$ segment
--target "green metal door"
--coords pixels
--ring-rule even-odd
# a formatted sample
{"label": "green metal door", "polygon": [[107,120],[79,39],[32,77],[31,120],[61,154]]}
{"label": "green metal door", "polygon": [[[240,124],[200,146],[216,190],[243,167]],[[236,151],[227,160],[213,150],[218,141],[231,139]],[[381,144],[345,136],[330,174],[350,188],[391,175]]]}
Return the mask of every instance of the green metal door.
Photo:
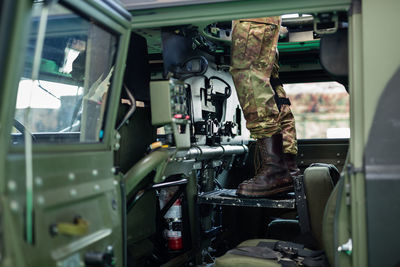
{"label": "green metal door", "polygon": [[2,85],[1,92],[8,97],[6,102],[3,97],[1,124],[7,126],[1,133],[2,151],[1,163],[4,167],[0,175],[2,185],[1,198],[4,248],[3,260],[4,266],[80,266],[101,261],[117,266],[123,266],[121,215],[121,197],[119,183],[113,167],[113,148],[116,141],[114,127],[129,34],[129,17],[121,7],[99,1],[16,1],[14,12],[20,20],[7,22],[11,32],[11,37],[17,39],[17,47],[8,47],[14,57],[10,65],[14,64],[13,77],[7,86]]}

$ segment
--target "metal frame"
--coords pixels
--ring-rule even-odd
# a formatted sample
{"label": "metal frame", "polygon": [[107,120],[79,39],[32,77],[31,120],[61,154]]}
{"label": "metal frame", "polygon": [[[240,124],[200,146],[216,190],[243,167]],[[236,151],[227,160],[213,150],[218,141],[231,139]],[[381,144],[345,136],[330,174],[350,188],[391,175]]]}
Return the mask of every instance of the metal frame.
{"label": "metal frame", "polygon": [[286,195],[281,197],[283,198],[276,199],[276,195],[275,198],[253,198],[237,197],[235,189],[223,189],[210,192],[203,193],[198,196],[198,204],[210,204],[230,206],[245,207],[273,208],[294,209],[295,207],[295,197],[292,195]]}
{"label": "metal frame", "polygon": [[142,28],[146,28],[186,24],[221,21],[228,21],[236,18],[255,17],[262,17],[276,15],[284,13],[310,13],[334,10],[339,11],[347,11],[350,6],[351,0],[327,0],[323,1],[317,0],[298,1],[294,0],[279,1],[273,0],[243,0],[239,1],[232,1],[220,3],[215,3],[199,4],[186,6],[168,7],[144,10],[131,10],[133,16],[132,25],[133,29]]}
{"label": "metal frame", "polygon": [[[84,1],[64,0],[59,3],[73,9],[79,10],[79,13],[88,18],[92,18],[96,21],[103,27],[117,34],[118,42],[117,52],[119,56],[115,60],[115,69],[114,73],[119,74],[113,76],[107,105],[107,110],[105,116],[104,138],[101,142],[93,143],[52,144],[35,144],[33,147],[33,152],[39,152],[80,151],[88,151],[111,150],[114,136],[113,135],[114,123],[116,118],[119,101],[112,101],[120,95],[125,66],[125,61],[127,50],[127,46],[129,42],[130,31],[127,30],[130,26],[129,22],[119,14],[107,7],[107,5],[99,1],[94,0]],[[24,149],[23,145],[19,146],[11,146],[11,151],[17,153],[21,153]],[[17,90],[13,90],[13,95],[8,100],[16,101],[16,96]],[[8,101],[7,107],[12,108],[12,115],[15,111],[15,104],[13,105]],[[24,38],[28,37],[29,27],[27,27],[21,32],[25,32]],[[25,46],[22,45],[26,42],[22,42],[20,50],[25,52]],[[25,17],[25,23],[29,23],[30,16]]]}
{"label": "metal frame", "polygon": [[[22,73],[24,55],[29,34],[32,4],[32,0],[23,0],[19,1],[5,0],[0,28],[0,49],[8,53],[0,53],[0,78],[0,148],[0,187],[2,212],[3,244],[7,244],[2,252],[4,262],[8,263],[6,267],[27,265],[36,264],[50,261],[49,250],[53,252],[53,259],[61,263],[79,250],[78,247],[86,248],[87,244],[99,241],[98,245],[103,246],[112,239],[117,240],[114,243],[116,255],[122,254],[122,243],[121,214],[122,210],[118,208],[121,204],[121,195],[112,169],[113,163],[114,124],[119,103],[120,88],[121,88],[130,33],[130,22],[101,1],[93,0],[82,1],[74,0],[59,1],[70,8],[78,10],[79,13],[96,21],[105,28],[117,33],[118,43],[115,71],[108,103],[108,111],[105,118],[105,136],[102,143],[88,144],[38,144],[33,146],[33,162],[36,179],[39,183],[34,184],[35,232],[41,246],[32,246],[24,242],[22,227],[24,223],[23,212],[24,186],[24,147],[10,145],[10,137],[17,93],[18,83]],[[55,220],[55,210],[65,215],[65,221],[69,221],[68,208],[75,204],[77,213],[82,213],[94,198],[97,204],[110,212],[98,220],[94,219],[99,215],[81,214],[86,217],[91,218],[104,227],[104,231],[95,231],[84,237],[77,248],[67,250],[65,244],[79,244],[71,240],[60,244],[60,237],[55,237],[56,241],[49,241],[48,230],[43,223]],[[53,242],[63,246],[64,252],[60,254],[60,250],[53,250]],[[122,266],[123,261],[119,261],[116,266]],[[10,183],[15,187],[10,187]]]}

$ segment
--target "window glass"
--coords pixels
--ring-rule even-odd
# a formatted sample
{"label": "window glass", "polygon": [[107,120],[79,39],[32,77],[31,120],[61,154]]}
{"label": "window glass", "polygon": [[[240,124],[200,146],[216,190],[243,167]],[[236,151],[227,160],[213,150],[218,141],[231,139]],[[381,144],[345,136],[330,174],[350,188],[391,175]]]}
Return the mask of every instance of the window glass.
{"label": "window glass", "polygon": [[[111,33],[93,22],[58,4],[53,4],[49,7],[44,34],[40,34],[40,21],[43,16],[44,5],[39,3],[34,8],[31,31],[26,53],[24,71],[19,83],[13,133],[13,143],[23,143],[22,132],[27,131],[32,135],[33,142],[69,143],[74,142],[99,142],[102,138],[107,99],[114,69],[117,38]],[[35,58],[40,58],[38,65],[39,73],[35,76]]]}
{"label": "window glass", "polygon": [[290,98],[292,111],[295,117],[297,134],[298,139],[333,138],[350,138],[349,115],[349,95],[343,86],[336,82],[319,82],[317,83],[307,83],[285,84],[284,87],[288,97]]}

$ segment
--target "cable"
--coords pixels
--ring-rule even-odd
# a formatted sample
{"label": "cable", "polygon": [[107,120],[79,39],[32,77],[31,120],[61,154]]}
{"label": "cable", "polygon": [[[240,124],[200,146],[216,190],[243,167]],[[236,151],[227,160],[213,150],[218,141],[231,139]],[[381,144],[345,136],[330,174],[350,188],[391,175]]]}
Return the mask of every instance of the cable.
{"label": "cable", "polygon": [[57,99],[61,101],[61,99],[52,93],[48,90],[43,87],[40,83],[39,79],[38,82],[38,87],[50,95]]}

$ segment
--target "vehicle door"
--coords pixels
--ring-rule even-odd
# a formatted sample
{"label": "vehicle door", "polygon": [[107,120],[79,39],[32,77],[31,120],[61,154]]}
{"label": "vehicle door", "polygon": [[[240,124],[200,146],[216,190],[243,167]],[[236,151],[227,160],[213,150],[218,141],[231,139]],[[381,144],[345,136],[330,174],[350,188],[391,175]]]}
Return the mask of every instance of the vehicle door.
{"label": "vehicle door", "polygon": [[[85,264],[111,264],[123,266],[120,187],[113,165],[113,149],[117,140],[114,130],[115,120],[129,36],[130,16],[124,9],[107,1],[26,1],[5,1],[4,4],[12,5],[16,19],[12,18],[6,24],[12,41],[6,50],[13,59],[6,68],[6,84],[2,81],[2,135],[1,177],[3,240],[5,246],[3,259],[5,266],[81,266]],[[3,49],[3,37],[1,43]]]}

